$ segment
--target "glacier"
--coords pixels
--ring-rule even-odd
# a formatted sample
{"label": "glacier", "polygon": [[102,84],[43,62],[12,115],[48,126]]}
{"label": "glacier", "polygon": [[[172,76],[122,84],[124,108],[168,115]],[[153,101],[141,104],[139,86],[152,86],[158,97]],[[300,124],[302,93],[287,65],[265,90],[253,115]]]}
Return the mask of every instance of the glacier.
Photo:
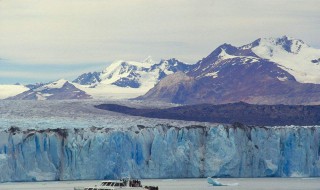
{"label": "glacier", "polygon": [[[123,177],[144,178],[180,178],[217,177],[303,177],[320,176],[320,126],[287,126],[271,127],[245,126],[238,123],[231,125],[200,122],[193,122],[146,118],[131,116],[96,109],[92,106],[98,102],[84,101],[71,102],[67,101],[20,101],[13,103],[9,101],[0,101],[0,182],[17,181],[71,180],[90,179],[111,179]],[[141,106],[138,102],[136,106]]]}
{"label": "glacier", "polygon": [[259,177],[274,176],[288,177],[305,176],[320,176],[320,126],[306,127],[252,127],[227,125],[205,126],[188,126],[180,128],[168,125],[159,125],[150,128],[140,125],[128,128],[102,128],[92,127],[85,129],[56,129],[36,130],[30,129],[22,130],[14,127],[0,131],[0,181],[31,181],[54,180],[103,179],[111,179],[130,176],[136,178],[183,178],[217,176],[222,177]]}

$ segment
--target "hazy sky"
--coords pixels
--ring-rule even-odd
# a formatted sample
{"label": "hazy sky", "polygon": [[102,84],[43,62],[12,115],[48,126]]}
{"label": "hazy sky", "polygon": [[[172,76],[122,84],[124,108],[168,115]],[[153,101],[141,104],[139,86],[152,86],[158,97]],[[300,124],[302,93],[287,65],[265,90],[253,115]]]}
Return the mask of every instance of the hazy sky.
{"label": "hazy sky", "polygon": [[320,0],[164,0],[0,0],[0,83],[13,83],[17,82],[28,83],[52,80],[63,78],[72,79],[83,72],[101,70],[111,62],[118,59],[139,61],[150,55],[156,60],[174,57],[189,63],[194,63],[208,54],[221,44],[228,43],[238,46],[249,43],[260,37],[279,37],[285,35],[300,39],[314,47],[320,48]]}

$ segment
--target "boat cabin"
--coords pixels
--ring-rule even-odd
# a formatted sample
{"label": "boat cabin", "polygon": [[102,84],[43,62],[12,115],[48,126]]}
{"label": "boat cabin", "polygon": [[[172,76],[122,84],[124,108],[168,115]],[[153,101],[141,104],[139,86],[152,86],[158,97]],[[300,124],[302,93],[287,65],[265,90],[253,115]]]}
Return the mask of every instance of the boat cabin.
{"label": "boat cabin", "polygon": [[87,187],[83,189],[85,190],[112,190],[124,188],[129,189],[147,189],[142,187],[141,182],[140,180],[128,179],[122,179],[120,180],[112,180],[102,181],[100,185],[99,186],[91,187]]}

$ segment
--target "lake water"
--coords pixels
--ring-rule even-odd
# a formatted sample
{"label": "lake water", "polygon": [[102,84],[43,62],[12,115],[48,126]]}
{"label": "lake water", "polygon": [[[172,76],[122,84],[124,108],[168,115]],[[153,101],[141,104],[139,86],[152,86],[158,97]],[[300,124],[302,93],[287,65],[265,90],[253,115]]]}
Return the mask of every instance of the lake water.
{"label": "lake water", "polygon": [[[227,186],[215,187],[211,186],[207,183],[206,179],[150,179],[142,180],[142,185],[148,185],[159,186],[159,190],[224,190],[320,190],[320,178],[223,178],[218,181],[224,184],[233,184],[237,183],[239,185],[233,186]],[[47,190],[45,189],[54,190],[73,190],[74,187],[93,186],[100,183],[100,181],[60,181],[58,182],[45,182],[11,183],[0,183],[0,190]]]}

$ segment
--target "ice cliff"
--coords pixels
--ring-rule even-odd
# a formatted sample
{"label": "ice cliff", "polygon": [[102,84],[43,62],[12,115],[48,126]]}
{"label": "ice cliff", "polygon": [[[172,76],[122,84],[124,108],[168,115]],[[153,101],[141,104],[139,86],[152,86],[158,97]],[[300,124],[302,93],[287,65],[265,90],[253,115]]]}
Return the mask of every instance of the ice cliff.
{"label": "ice cliff", "polygon": [[30,129],[14,127],[0,129],[0,181],[66,180],[119,178],[129,176],[137,178],[179,178],[217,176],[243,177],[288,176],[320,176],[320,126],[300,127],[248,127],[240,124],[232,125],[225,125],[211,124],[210,126],[194,125],[179,127],[167,125],[156,124],[152,126],[137,125],[121,128],[93,127],[89,128],[43,129]]}

